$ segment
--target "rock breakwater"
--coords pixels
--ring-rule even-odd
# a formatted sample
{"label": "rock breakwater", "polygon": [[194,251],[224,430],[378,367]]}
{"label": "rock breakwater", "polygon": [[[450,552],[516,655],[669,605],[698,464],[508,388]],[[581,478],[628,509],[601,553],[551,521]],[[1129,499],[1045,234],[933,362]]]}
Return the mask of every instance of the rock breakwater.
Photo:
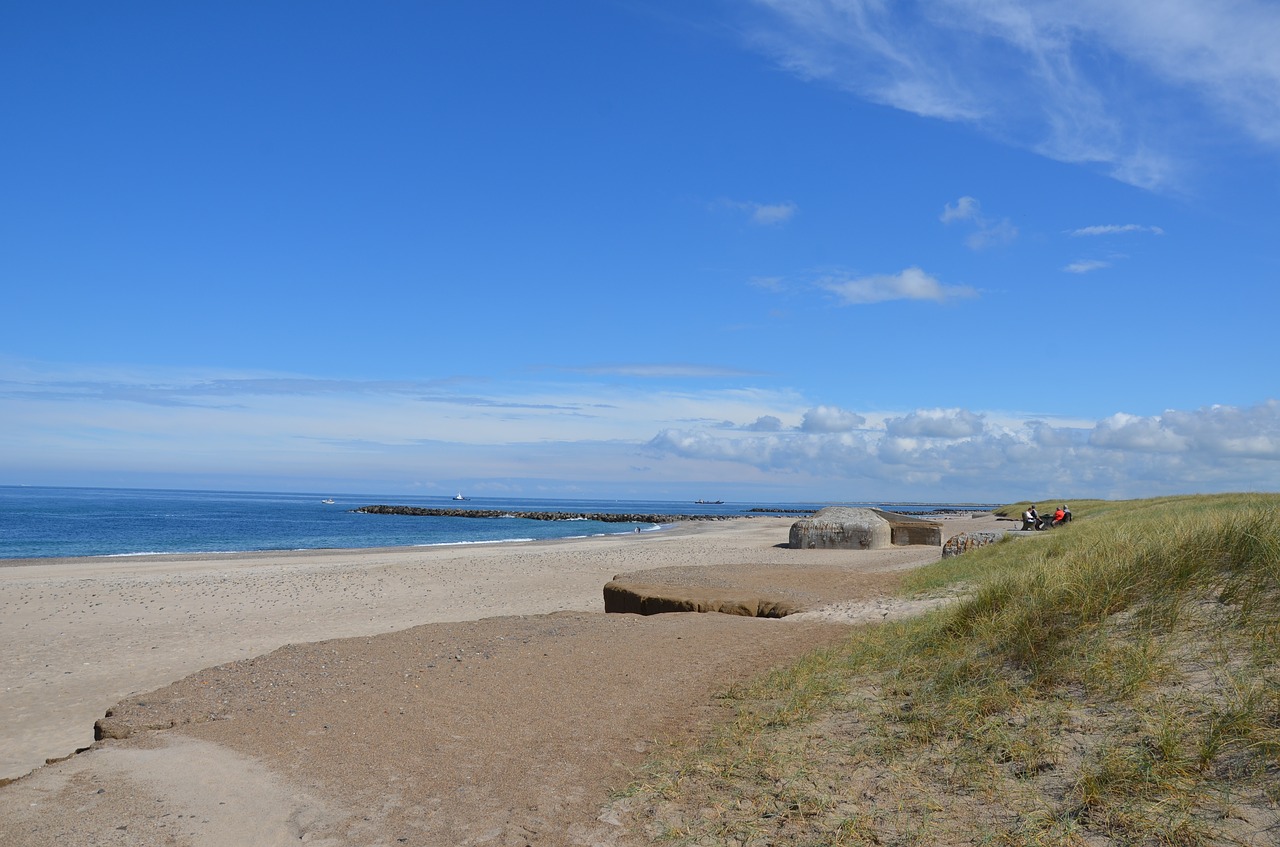
{"label": "rock breakwater", "polygon": [[431,508],[384,505],[370,505],[351,510],[356,513],[446,517],[485,518],[511,517],[547,521],[585,520],[616,523],[646,523],[659,524],[686,521],[719,521],[737,519],[739,515],[638,514],[632,513],[594,513],[535,511],[516,511],[451,508]]}

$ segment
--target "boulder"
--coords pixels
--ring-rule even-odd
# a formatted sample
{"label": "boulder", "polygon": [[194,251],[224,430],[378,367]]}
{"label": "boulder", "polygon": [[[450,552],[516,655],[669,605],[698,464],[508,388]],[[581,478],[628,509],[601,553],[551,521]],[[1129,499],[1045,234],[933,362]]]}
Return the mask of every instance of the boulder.
{"label": "boulder", "polygon": [[792,525],[789,537],[789,547],[796,549],[852,549],[867,550],[889,548],[893,542],[890,522],[872,509],[835,506],[825,508],[810,517],[800,519]]}

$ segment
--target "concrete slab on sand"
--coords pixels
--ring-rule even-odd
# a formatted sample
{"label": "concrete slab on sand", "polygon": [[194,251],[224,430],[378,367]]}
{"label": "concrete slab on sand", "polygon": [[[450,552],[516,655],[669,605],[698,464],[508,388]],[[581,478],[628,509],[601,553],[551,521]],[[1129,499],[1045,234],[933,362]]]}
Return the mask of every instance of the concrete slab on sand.
{"label": "concrete slab on sand", "polygon": [[811,610],[855,597],[892,595],[901,581],[897,573],[868,572],[843,566],[790,564],[751,565],[736,564],[661,568],[617,575],[603,589],[606,612],[644,614],[685,611],[690,612],[719,612],[727,614],[777,618]]}
{"label": "concrete slab on sand", "polygon": [[112,709],[117,737],[0,789],[0,844],[47,847],[75,844],[166,844],[217,847],[233,844],[405,845],[615,845],[648,843],[600,816],[611,790],[623,789],[654,746],[692,739],[729,708],[713,696],[727,686],[845,637],[847,626],[714,615],[637,616],[568,612],[416,627],[396,633],[284,647],[267,655],[209,668],[159,690],[129,698]]}

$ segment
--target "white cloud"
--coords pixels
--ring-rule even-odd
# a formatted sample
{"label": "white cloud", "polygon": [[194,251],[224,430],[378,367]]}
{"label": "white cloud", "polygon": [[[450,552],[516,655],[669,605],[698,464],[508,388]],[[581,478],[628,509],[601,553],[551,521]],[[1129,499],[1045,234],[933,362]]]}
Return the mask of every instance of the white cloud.
{"label": "white cloud", "polygon": [[1206,127],[1273,148],[1280,145],[1280,8],[1267,0],[1168,0],[1156,12],[1147,0],[986,0],[942,0],[929,4],[886,3],[881,0],[755,0],[768,15],[750,30],[753,43],[790,71],[805,78],[826,80],[866,99],[923,116],[972,124],[990,135],[1063,162],[1100,164],[1116,179],[1151,189],[1176,183],[1185,162],[1196,153],[1186,147],[1205,133],[1178,130]]}
{"label": "white cloud", "polygon": [[778,417],[771,415],[763,415],[756,419],[756,421],[746,427],[749,431],[762,432],[780,432],[783,428],[782,422]]}
{"label": "white cloud", "polygon": [[867,421],[864,417],[853,412],[835,407],[819,406],[806,411],[800,429],[805,432],[814,433],[826,433],[847,432],[863,426]]}
{"label": "white cloud", "polygon": [[1134,416],[1122,413],[1118,413],[1098,422],[1090,439],[1090,444],[1097,447],[1129,451],[1175,453],[1183,452],[1188,446],[1186,440],[1164,425],[1160,418]]}
{"label": "white cloud", "polygon": [[648,444],[656,453],[681,458],[713,458],[719,462],[810,476],[819,480],[859,480],[884,498],[926,488],[934,498],[1008,498],[1050,491],[1079,496],[1118,498],[1233,490],[1276,490],[1280,472],[1280,402],[1269,400],[1252,407],[1214,406],[1191,411],[1169,410],[1159,416],[1136,416],[1120,413],[1083,426],[1056,426],[1038,418],[995,423],[989,415],[962,409],[920,410],[885,419],[882,429],[870,425],[855,432],[791,431],[773,434],[766,439],[665,430]]}
{"label": "white cloud", "polygon": [[933,409],[914,411],[905,416],[888,419],[885,423],[886,433],[893,437],[921,437],[955,439],[970,437],[980,435],[985,429],[984,416],[962,409]]}
{"label": "white cloud", "polygon": [[797,213],[797,206],[793,203],[788,202],[779,204],[751,204],[754,208],[751,215],[751,220],[755,223],[763,225],[772,225],[788,221]]}
{"label": "white cloud", "polygon": [[951,299],[976,297],[978,292],[968,286],[946,286],[918,267],[910,267],[896,274],[867,276],[854,278],[849,278],[838,275],[829,275],[818,279],[817,284],[837,295],[845,305],[862,305],[897,300],[923,300],[942,302]]}
{"label": "white cloud", "polygon": [[1125,224],[1123,225],[1097,225],[1080,228],[1069,232],[1073,236],[1094,236],[1133,233],[1146,233],[1156,235],[1164,235],[1162,227],[1133,224]]}
{"label": "white cloud", "polygon": [[1110,267],[1112,263],[1101,260],[1078,260],[1063,267],[1063,271],[1076,274],[1083,274]]}
{"label": "white cloud", "polygon": [[1114,438],[1120,439],[1134,433],[1134,443],[1141,444],[1144,435],[1150,438],[1152,449],[1161,449],[1172,443],[1185,450],[1222,459],[1241,457],[1280,460],[1280,403],[1269,401],[1250,408],[1217,405],[1193,411],[1169,410],[1155,418],[1108,419],[1109,431]]}
{"label": "white cloud", "polygon": [[960,221],[971,222],[978,228],[966,238],[966,244],[972,249],[978,250],[1012,243],[1017,237],[1019,229],[1008,219],[991,219],[982,214],[980,204],[976,199],[970,196],[963,196],[954,204],[946,204],[940,219],[945,225]]}
{"label": "white cloud", "polygon": [[726,208],[746,213],[750,221],[755,224],[765,226],[772,226],[784,223],[793,218],[798,211],[798,206],[793,202],[789,201],[778,203],[762,203],[750,201],[719,200],[712,206]]}
{"label": "white cloud", "polygon": [[980,204],[976,199],[970,196],[963,196],[956,201],[954,207],[951,203],[945,204],[943,213],[939,219],[944,223],[950,223],[957,221],[973,220],[980,216]]}

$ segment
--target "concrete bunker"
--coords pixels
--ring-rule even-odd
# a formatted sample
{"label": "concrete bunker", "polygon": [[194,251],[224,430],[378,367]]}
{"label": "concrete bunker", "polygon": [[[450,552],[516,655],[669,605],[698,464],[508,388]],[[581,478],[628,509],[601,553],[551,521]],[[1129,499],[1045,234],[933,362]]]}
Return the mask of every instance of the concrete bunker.
{"label": "concrete bunker", "polygon": [[791,526],[788,545],[794,549],[846,549],[865,550],[884,549],[894,546],[922,545],[937,546],[942,545],[942,525],[938,522],[898,514],[877,509],[835,506],[825,508],[810,517],[800,519]]}

